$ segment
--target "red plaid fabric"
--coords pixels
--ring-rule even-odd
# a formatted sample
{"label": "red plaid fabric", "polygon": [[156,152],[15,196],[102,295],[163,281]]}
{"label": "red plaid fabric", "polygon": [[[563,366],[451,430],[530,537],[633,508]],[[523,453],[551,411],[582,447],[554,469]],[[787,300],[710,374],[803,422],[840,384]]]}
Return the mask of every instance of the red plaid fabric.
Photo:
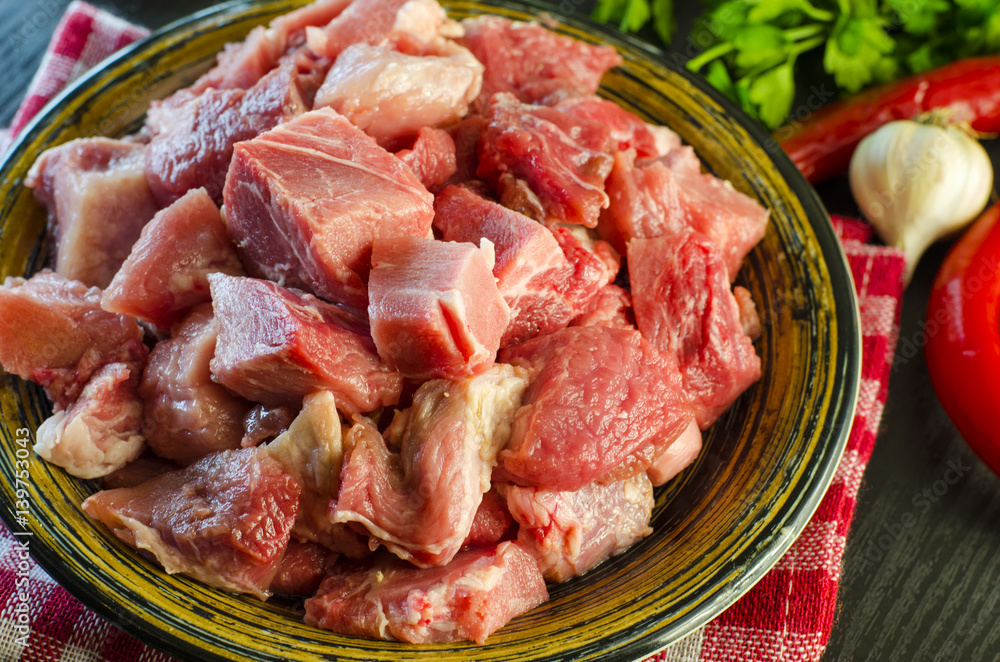
{"label": "red plaid fabric", "polygon": [[[863,375],[858,405],[846,452],[832,485],[811,522],[776,567],[728,611],[687,638],[650,658],[647,662],[810,662],[820,660],[833,624],[841,561],[862,475],[872,451],[881,416],[896,338],[904,261],[900,251],[869,245],[871,227],[853,219],[833,218],[848,258],[860,301],[863,335]],[[0,525],[0,662],[169,662],[170,658],[132,639],[87,610],[23,554],[15,537]],[[56,31],[43,62],[11,126],[14,137],[42,107],[66,85],[104,57],[148,33],[80,1],[71,4]],[[31,569],[24,579],[23,568]]]}

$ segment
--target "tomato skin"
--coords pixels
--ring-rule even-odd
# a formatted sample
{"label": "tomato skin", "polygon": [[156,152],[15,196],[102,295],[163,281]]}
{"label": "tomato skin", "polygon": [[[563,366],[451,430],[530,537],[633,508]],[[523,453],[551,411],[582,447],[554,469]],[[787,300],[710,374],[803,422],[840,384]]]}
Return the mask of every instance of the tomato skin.
{"label": "tomato skin", "polygon": [[874,88],[822,108],[801,121],[775,131],[775,137],[809,181],[816,183],[847,171],[853,151],[862,138],[888,122],[900,119],[910,119],[934,109],[949,109],[956,121],[968,121],[977,132],[1000,133],[1000,55],[960,60],[951,64]]}
{"label": "tomato skin", "polygon": [[996,474],[1000,475],[1000,317],[1000,202],[988,208],[949,252],[934,282],[927,310],[927,323],[934,326],[936,333],[928,334],[925,354],[932,383],[939,399],[955,426],[973,450]]}

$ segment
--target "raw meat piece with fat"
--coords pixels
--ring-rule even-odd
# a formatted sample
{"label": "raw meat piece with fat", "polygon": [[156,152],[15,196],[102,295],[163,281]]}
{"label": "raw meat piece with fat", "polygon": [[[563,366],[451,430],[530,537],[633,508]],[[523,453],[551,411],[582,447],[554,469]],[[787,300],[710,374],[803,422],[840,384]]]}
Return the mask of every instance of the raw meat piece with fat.
{"label": "raw meat piece with fat", "polygon": [[431,127],[423,127],[419,131],[413,145],[395,153],[396,157],[408,166],[427,189],[434,192],[440,189],[456,174],[456,149],[454,141],[446,131]]}
{"label": "raw meat piece with fat", "polygon": [[[349,449],[341,475],[341,489],[331,515],[335,522],[358,522],[395,555],[422,567],[444,565],[452,559],[468,537],[483,494],[489,490],[491,472],[496,463],[496,455],[508,439],[511,419],[527,383],[522,370],[499,364],[486,373],[458,381],[432,380],[418,388],[410,408],[397,413],[385,436],[369,435]],[[391,451],[386,441],[399,451]]]}
{"label": "raw meat piece with fat", "polygon": [[502,350],[499,360],[526,368],[533,376],[520,408],[515,415],[509,444],[500,454],[500,465],[494,479],[563,491],[577,490],[594,481],[605,483],[628,478],[646,470],[691,421],[692,411],[673,356],[660,353],[636,331],[595,326],[575,326]]}
{"label": "raw meat piece with fat", "polygon": [[492,271],[494,261],[493,246],[486,240],[479,249],[472,243],[445,242],[425,238],[404,237],[376,240],[373,245],[369,313],[372,336],[382,358],[389,367],[411,379],[456,378],[481,372],[493,364],[501,337],[509,322],[509,309],[499,292]]}
{"label": "raw meat piece with fat", "polygon": [[338,554],[314,542],[301,542],[291,538],[276,572],[268,588],[269,593],[308,597],[314,594],[326,576],[335,571],[334,567]]}
{"label": "raw meat piece with fat", "polygon": [[147,350],[143,343],[143,332],[134,318],[101,310],[101,290],[66,278],[47,269],[27,278],[7,278],[0,290],[0,364],[5,370],[42,386],[57,409],[66,408],[75,400],[91,377],[102,366],[113,363],[123,363],[140,373],[147,359]]}
{"label": "raw meat piece with fat", "polygon": [[401,35],[422,42],[429,42],[439,37],[452,36],[456,34],[454,23],[448,19],[443,9],[435,0],[353,0],[345,10],[321,28],[310,27],[306,29],[307,42],[310,49],[318,55],[336,60],[345,49],[354,44],[378,45]]}
{"label": "raw meat piece with fat", "polygon": [[611,171],[613,144],[609,128],[603,124],[572,116],[552,108],[521,103],[513,95],[504,93],[493,96],[486,113],[487,123],[479,142],[478,176],[489,181],[498,193],[501,203],[539,221],[568,223],[596,227],[600,210],[608,206],[609,199],[604,189],[605,180]]}
{"label": "raw meat piece with fat", "polygon": [[664,146],[672,146],[680,147],[681,143],[679,136],[665,127],[653,127],[615,102],[595,96],[588,96],[570,99],[558,103],[555,107],[569,115],[605,124],[610,128],[611,138],[616,144],[615,151],[619,152],[634,149],[639,158],[657,157],[662,153],[658,150]]}
{"label": "raw meat piece with fat", "polygon": [[622,553],[633,544],[653,532],[649,526],[653,505],[653,488],[645,472],[634,477],[604,485],[592,483],[576,491],[561,491],[499,483],[498,490],[505,496],[510,513],[519,526],[517,542],[534,555],[545,578],[552,581],[561,582],[589,571],[610,557]]}
{"label": "raw meat piece with fat", "polygon": [[604,73],[622,62],[621,56],[609,46],[596,46],[566,36],[558,35],[536,23],[517,22],[497,16],[481,16],[464,20],[465,36],[459,40],[485,67],[482,90],[477,103],[480,110],[484,110],[495,93],[502,92],[514,93],[521,101],[531,103],[556,101],[562,98],[594,94],[597,90]]}
{"label": "raw meat piece with fat", "polygon": [[366,287],[373,239],[406,236],[428,237],[433,215],[433,197],[406,165],[329,107],[307,113],[236,147],[225,187],[226,223],[250,274],[308,290],[323,298],[363,312],[368,303]]}
{"label": "raw meat piece with fat", "polygon": [[102,295],[101,305],[107,311],[131,315],[164,329],[182,320],[196,304],[211,301],[207,277],[209,273],[220,272],[235,276],[245,274],[217,207],[202,187],[188,192],[169,207],[158,212],[145,227],[126,260]]}
{"label": "raw meat piece with fat", "polygon": [[702,435],[696,420],[693,420],[684,431],[654,462],[647,471],[650,480],[655,487],[661,486],[673,478],[695,460],[702,447]]}
{"label": "raw meat piece with fat", "polygon": [[213,452],[239,448],[243,437],[243,419],[254,405],[213,380],[209,364],[215,353],[218,328],[211,304],[205,303],[196,307],[173,332],[172,336],[154,346],[139,389],[144,405],[143,433],[151,450],[157,455],[187,465]]}
{"label": "raw meat piece with fat", "polygon": [[107,287],[145,225],[159,208],[146,181],[143,164],[147,147],[139,143],[100,138],[84,138],[45,151],[36,161],[24,182],[48,211],[49,231],[55,239],[54,270],[61,275],[89,286]]}
{"label": "raw meat piece with fat", "polygon": [[695,408],[695,416],[701,430],[707,428],[761,375],[761,364],[750,339],[743,332],[738,303],[730,289],[728,271],[718,248],[708,237],[693,231],[682,234],[630,241],[628,249],[628,267],[636,319],[642,335],[665,354],[675,357],[683,375],[684,386]]}
{"label": "raw meat piece with fat", "polygon": [[341,565],[321,585],[316,596],[306,601],[306,623],[336,632],[369,638],[424,643],[471,640],[483,645],[490,635],[514,617],[536,606],[549,597],[543,579],[534,558],[515,542],[503,542],[493,547],[479,548],[459,553],[452,562],[443,567],[419,569],[397,559],[382,557],[373,565],[349,567]]}
{"label": "raw meat piece with fat", "polygon": [[305,293],[296,293],[269,281],[212,274],[209,278],[219,333],[211,369],[218,382],[254,402],[297,407],[305,396],[317,390],[328,390],[333,393],[340,408],[347,413],[366,412],[396,403],[402,388],[402,377],[384,366],[377,354],[365,324],[335,306]]}
{"label": "raw meat piece with fat", "polygon": [[82,505],[84,511],[107,526],[115,535],[134,548],[152,555],[169,574],[182,573],[212,586],[239,593],[248,593],[264,600],[270,595],[268,588],[283,557],[297,509],[300,489],[297,482],[281,470],[281,465],[257,448],[213,453],[185,469],[161,475],[135,487],[101,491],[87,498]]}

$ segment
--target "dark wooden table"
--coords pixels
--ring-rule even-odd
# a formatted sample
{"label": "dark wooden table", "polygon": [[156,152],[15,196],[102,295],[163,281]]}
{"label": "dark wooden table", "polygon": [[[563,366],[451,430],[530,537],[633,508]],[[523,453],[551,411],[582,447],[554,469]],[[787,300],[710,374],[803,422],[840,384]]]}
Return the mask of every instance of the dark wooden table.
{"label": "dark wooden table", "polygon": [[[975,662],[1000,660],[1000,480],[981,464],[962,441],[936,399],[928,378],[922,350],[926,337],[922,324],[930,286],[948,246],[939,244],[924,257],[907,291],[888,400],[877,444],[862,485],[856,517],[847,543],[836,624],[825,656],[826,662],[873,660],[881,662]],[[4,59],[4,82],[0,107],[0,126],[8,125],[28,85],[52,33],[69,0],[0,0],[0,52]],[[176,0],[162,3],[137,0],[91,0],[95,4],[129,20],[154,29],[214,3],[209,0]],[[839,179],[818,188],[831,213],[859,214],[845,181]],[[699,51],[689,34],[699,3],[678,3],[680,32],[671,50],[683,58]],[[585,14],[590,2],[561,3]],[[1000,147],[990,145],[996,169],[1000,174]]]}

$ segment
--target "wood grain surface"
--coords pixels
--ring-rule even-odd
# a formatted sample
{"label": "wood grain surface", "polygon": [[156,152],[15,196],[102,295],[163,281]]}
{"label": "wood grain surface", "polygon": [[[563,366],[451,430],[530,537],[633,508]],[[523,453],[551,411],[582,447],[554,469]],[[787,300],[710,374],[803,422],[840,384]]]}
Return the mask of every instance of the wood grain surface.
{"label": "wood grain surface", "polygon": [[[935,397],[928,378],[922,350],[926,335],[922,322],[931,283],[948,247],[940,243],[924,257],[906,294],[899,340],[886,408],[877,445],[862,484],[856,518],[847,542],[836,623],[824,660],[828,662],[873,660],[881,662],[975,662],[1000,660],[1000,480],[975,458],[956,432]],[[0,1],[0,51],[4,59],[3,90],[0,100],[0,126],[9,124],[68,0],[41,0],[37,2]],[[133,22],[156,28],[214,3],[194,0],[158,3],[135,0],[98,0],[93,3]],[[680,32],[671,50],[674,57],[682,60],[698,52],[696,43],[686,37],[700,3],[678,2]],[[831,212],[858,215],[844,179],[822,184],[818,190]],[[591,3],[569,0],[561,5],[586,14]],[[1000,147],[989,145],[995,168],[1000,168]]]}

